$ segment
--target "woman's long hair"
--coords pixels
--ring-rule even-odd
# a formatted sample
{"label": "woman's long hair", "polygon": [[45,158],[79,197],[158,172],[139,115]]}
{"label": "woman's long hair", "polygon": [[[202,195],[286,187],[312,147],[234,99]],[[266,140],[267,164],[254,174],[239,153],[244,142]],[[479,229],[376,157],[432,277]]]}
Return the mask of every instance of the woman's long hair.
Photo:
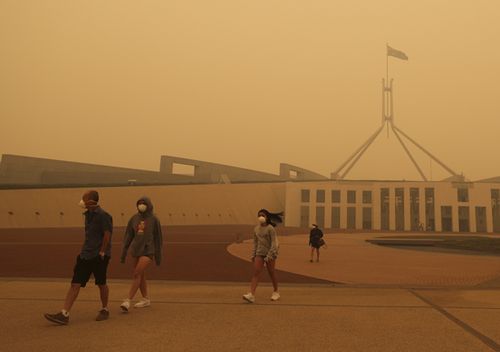
{"label": "woman's long hair", "polygon": [[267,223],[274,227],[278,226],[276,225],[283,222],[283,220],[284,212],[274,213],[269,212],[267,209],[262,209],[258,211],[258,214],[261,213],[265,214]]}

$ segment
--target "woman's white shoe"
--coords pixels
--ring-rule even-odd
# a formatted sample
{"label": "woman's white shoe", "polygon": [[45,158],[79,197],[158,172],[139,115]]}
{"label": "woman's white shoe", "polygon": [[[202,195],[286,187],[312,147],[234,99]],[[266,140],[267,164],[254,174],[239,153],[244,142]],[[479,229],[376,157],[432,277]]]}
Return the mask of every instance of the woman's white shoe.
{"label": "woman's white shoe", "polygon": [[273,292],[272,296],[271,297],[271,301],[276,301],[280,299],[280,294],[277,292]]}
{"label": "woman's white shoe", "polygon": [[133,306],[136,308],[142,308],[150,306],[151,304],[150,300],[146,298],[143,298]]}
{"label": "woman's white shoe", "polygon": [[250,303],[254,303],[255,301],[255,297],[252,293],[248,293],[243,295],[243,299]]}
{"label": "woman's white shoe", "polygon": [[128,312],[130,307],[130,301],[129,299],[125,299],[121,305],[120,304],[120,308],[121,308],[123,312]]}

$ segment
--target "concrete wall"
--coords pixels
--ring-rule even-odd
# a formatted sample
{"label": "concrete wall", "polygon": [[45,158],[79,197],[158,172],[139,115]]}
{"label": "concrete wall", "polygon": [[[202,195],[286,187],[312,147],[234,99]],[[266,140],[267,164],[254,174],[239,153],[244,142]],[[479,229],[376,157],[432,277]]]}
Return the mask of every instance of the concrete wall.
{"label": "concrete wall", "polygon": [[[0,186],[7,186],[74,186],[99,185],[103,186],[110,185],[128,185],[132,179],[137,184],[203,184],[226,183],[261,182],[272,182],[292,180],[324,180],[328,178],[311,171],[288,164],[280,164],[280,174],[278,175],[237,167],[171,156],[161,156],[160,171],[153,171],[106,166],[91,164],[30,157],[13,155],[3,155],[0,164]],[[190,175],[182,174],[174,174],[174,164],[191,166],[194,172]]]}
{"label": "concrete wall", "polygon": [[[258,208],[267,208],[272,211],[285,211],[285,226],[300,227],[301,206],[308,207],[309,224],[317,221],[317,207],[324,207],[325,228],[330,228],[332,221],[331,210],[334,205],[341,208],[340,228],[347,229],[347,207],[355,208],[356,218],[355,229],[359,230],[363,229],[363,208],[371,208],[373,230],[381,230],[380,192],[382,188],[389,188],[389,229],[395,231],[396,188],[404,188],[404,230],[411,231],[410,210],[410,188],[418,188],[420,192],[418,210],[421,223],[427,228],[425,213],[425,188],[433,188],[435,193],[435,231],[442,231],[441,214],[441,206],[452,206],[452,232],[459,232],[459,206],[469,206],[469,225],[471,233],[476,231],[476,207],[484,207],[486,211],[486,222],[487,232],[493,232],[491,189],[500,189],[500,183],[405,182],[353,181],[320,181],[316,182],[296,182],[229,184],[110,187],[99,188],[102,206],[112,214],[117,226],[124,226],[135,211],[135,202],[142,195],[150,196],[155,204],[155,210],[164,225],[248,224],[254,224]],[[77,205],[85,189],[81,188],[48,189],[0,190],[0,228],[31,227],[77,227],[82,225],[82,211]],[[458,202],[457,187],[469,187],[469,202]],[[362,202],[362,191],[372,191],[372,201],[369,205]],[[341,203],[332,203],[331,190],[339,190],[341,194]],[[350,189],[356,191],[356,204],[347,203],[347,193]],[[325,203],[319,203],[316,196],[316,190],[325,190]],[[310,190],[310,198],[308,202],[301,202],[301,190]]]}
{"label": "concrete wall", "polygon": [[[299,167],[291,164],[281,163],[280,166],[280,175],[283,180],[304,180],[313,181],[324,180],[328,180],[328,178],[324,176],[314,172]],[[295,178],[290,174],[295,173]]]}
{"label": "concrete wall", "polygon": [[[150,196],[154,204],[156,213],[164,225],[237,224],[256,224],[256,212],[261,208],[267,208],[271,211],[284,211],[285,185],[281,183],[267,184],[214,185],[149,186],[95,188],[100,192],[101,206],[113,215],[115,226],[125,226],[128,220],[136,211],[135,204],[137,199],[144,195]],[[82,209],[76,206],[86,189],[80,188],[66,189],[0,190],[0,228],[39,227],[75,227],[82,226]]]}
{"label": "concrete wall", "polygon": [[262,182],[277,181],[281,180],[280,176],[263,172],[225,165],[190,159],[182,158],[171,156],[162,156],[160,164],[160,173],[167,175],[172,175],[174,164],[188,165],[194,167],[194,173],[191,177],[193,181],[207,183],[221,183],[226,181],[233,182]]}
{"label": "concrete wall", "polygon": [[3,154],[0,166],[0,183],[5,184],[26,185],[82,184],[90,184],[94,183],[105,184],[111,184],[116,183],[127,184],[128,179],[135,179],[139,182],[157,183],[162,181],[162,177],[158,172],[152,171],[106,166],[91,164],[21,156]]}

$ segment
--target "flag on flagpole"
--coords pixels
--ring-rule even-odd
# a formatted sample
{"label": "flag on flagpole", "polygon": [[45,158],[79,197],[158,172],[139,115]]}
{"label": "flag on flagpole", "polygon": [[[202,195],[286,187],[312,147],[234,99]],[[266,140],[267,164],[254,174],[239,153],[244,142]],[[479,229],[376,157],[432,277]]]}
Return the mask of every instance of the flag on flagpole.
{"label": "flag on flagpole", "polygon": [[399,50],[393,48],[388,45],[387,46],[387,56],[391,56],[404,60],[408,60],[408,56],[403,52]]}

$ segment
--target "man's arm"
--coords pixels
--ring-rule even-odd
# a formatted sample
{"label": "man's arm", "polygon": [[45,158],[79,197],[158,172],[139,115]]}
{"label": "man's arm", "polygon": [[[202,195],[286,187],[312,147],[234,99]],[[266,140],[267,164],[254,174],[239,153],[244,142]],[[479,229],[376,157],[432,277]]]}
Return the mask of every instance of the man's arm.
{"label": "man's arm", "polygon": [[113,228],[113,222],[112,217],[106,214],[105,215],[102,219],[103,223],[103,230],[104,232],[103,239],[100,250],[99,254],[103,259],[111,239],[111,235]]}
{"label": "man's arm", "polygon": [[105,256],[106,249],[109,244],[111,237],[111,232],[109,231],[105,231],[104,234],[102,243],[99,254],[102,258]]}

